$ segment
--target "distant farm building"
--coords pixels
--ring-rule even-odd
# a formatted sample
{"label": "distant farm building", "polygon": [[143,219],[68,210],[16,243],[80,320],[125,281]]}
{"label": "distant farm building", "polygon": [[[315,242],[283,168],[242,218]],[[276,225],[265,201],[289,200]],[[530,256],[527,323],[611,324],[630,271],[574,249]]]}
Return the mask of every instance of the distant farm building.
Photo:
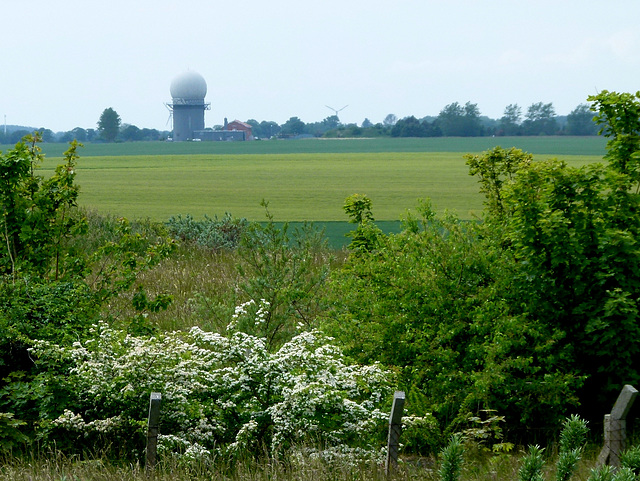
{"label": "distant farm building", "polygon": [[172,102],[165,104],[171,113],[173,121],[173,141],[191,141],[195,140],[208,141],[238,141],[253,140],[252,127],[247,123],[236,120],[229,123],[225,120],[224,130],[205,129],[204,114],[205,110],[210,110],[210,103],[204,102],[207,91],[207,83],[201,75],[193,71],[188,71],[174,78],[170,87]]}
{"label": "distant farm building", "polygon": [[207,129],[195,131],[194,136],[203,141],[240,141],[253,140],[252,129],[251,125],[241,121],[235,120],[229,123],[225,118],[225,123],[222,130]]}
{"label": "distant farm building", "polygon": [[225,122],[224,130],[229,131],[235,131],[244,132],[244,140],[253,140],[252,130],[252,126],[250,124],[237,120],[227,123]]}

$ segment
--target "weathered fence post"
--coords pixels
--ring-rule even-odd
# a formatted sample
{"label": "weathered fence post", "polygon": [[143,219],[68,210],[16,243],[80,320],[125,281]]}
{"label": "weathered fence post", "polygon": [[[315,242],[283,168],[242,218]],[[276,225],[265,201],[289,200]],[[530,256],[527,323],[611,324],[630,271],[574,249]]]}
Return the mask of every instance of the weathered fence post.
{"label": "weathered fence post", "polygon": [[160,411],[161,393],[156,393],[152,392],[150,396],[150,403],[148,421],[148,431],[146,457],[146,468],[150,469],[155,467],[157,458],[157,441],[159,429],[159,419]]}
{"label": "weathered fence post", "polygon": [[620,467],[620,454],[625,449],[626,435],[626,417],[633,404],[638,392],[635,388],[630,385],[625,385],[617,399],[610,414],[605,415],[604,422],[604,445],[598,457],[597,464],[600,465],[608,464],[615,467]]}
{"label": "weathered fence post", "polygon": [[405,393],[402,391],[395,391],[389,422],[389,427],[387,451],[387,456],[385,466],[385,472],[388,476],[391,470],[397,467],[398,454],[399,450],[399,440],[402,430],[402,418],[405,399]]}

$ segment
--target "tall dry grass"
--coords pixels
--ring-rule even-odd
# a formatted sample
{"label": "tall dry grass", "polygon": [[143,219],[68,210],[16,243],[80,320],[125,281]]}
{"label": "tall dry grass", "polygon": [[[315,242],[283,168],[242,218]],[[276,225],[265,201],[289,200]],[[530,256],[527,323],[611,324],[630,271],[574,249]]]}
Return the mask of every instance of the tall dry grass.
{"label": "tall dry grass", "polygon": [[[108,461],[99,457],[84,459],[69,457],[56,453],[43,453],[36,457],[28,458],[10,457],[0,458],[0,481],[208,481],[213,480],[236,481],[392,481],[439,481],[439,460],[434,458],[402,458],[398,468],[387,477],[381,464],[369,464],[353,465],[345,463],[329,463],[313,458],[297,458],[286,461],[244,459],[231,463],[192,463],[162,462],[152,471],[147,471],[141,464],[126,464]],[[504,481],[517,479],[524,450],[514,453],[497,455],[479,450],[467,449],[461,474],[460,481]],[[595,463],[597,449],[593,447],[587,450],[572,480],[587,480]],[[555,476],[555,454],[547,453],[543,479],[552,480]]]}
{"label": "tall dry grass", "polygon": [[[196,326],[208,331],[223,332],[230,321],[236,306],[248,300],[240,287],[241,283],[249,280],[240,273],[237,267],[245,261],[237,250],[213,250],[193,245],[179,245],[173,254],[151,270],[143,272],[139,277],[138,284],[143,285],[150,298],[160,294],[169,294],[174,299],[167,310],[148,314],[148,320],[161,331],[178,330]],[[131,302],[134,291],[130,291],[113,300],[106,308],[105,313],[117,320],[126,320],[136,314]],[[328,250],[316,255],[316,262],[326,264],[330,270],[339,268],[346,258],[346,250]],[[313,294],[320,297],[323,292],[317,291]]]}
{"label": "tall dry grass", "polygon": [[[227,325],[234,311],[234,307],[238,301],[238,292],[237,288],[238,276],[236,266],[239,258],[236,251],[213,251],[198,246],[179,246],[174,253],[151,270],[141,273],[137,283],[143,286],[150,297],[154,297],[159,294],[169,294],[174,299],[167,310],[148,314],[150,322],[162,331],[170,331],[196,326],[208,331],[219,331]],[[133,292],[128,292],[113,300],[107,307],[106,313],[116,319],[126,319],[136,314],[131,302]]]}

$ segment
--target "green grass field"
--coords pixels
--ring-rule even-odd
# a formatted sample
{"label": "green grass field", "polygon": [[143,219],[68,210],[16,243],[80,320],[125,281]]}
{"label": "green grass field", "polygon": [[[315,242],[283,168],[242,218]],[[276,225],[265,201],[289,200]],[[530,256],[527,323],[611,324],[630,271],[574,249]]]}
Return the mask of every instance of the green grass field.
{"label": "green grass field", "polygon": [[[268,203],[276,221],[304,221],[343,222],[347,220],[342,208],[345,197],[355,193],[365,194],[372,199],[376,220],[396,221],[421,198],[429,197],[438,211],[450,210],[464,219],[472,219],[481,212],[482,202],[475,179],[470,177],[462,155],[467,152],[477,153],[497,145],[519,147],[536,154],[536,158],[558,156],[573,164],[600,161],[604,152],[604,140],[596,137],[540,137],[534,138],[507,138],[389,139],[273,141],[234,143],[199,142],[195,143],[149,143],[91,144],[80,150],[77,181],[81,188],[80,204],[104,214],[164,221],[175,214],[190,214],[196,217],[222,215],[226,212],[253,220],[264,220],[264,209],[259,205],[264,198]],[[47,160],[43,167],[49,171],[58,163],[65,146],[60,144],[44,144]]]}
{"label": "green grass field", "polygon": [[[536,154],[565,155],[605,155],[605,139],[600,137],[542,136],[540,137],[477,137],[455,138],[390,138],[278,140],[247,142],[134,142],[109,144],[99,143],[87,143],[82,151],[82,156],[104,156],[153,155],[237,154],[338,153],[420,152],[480,152],[499,145],[506,148],[515,146],[529,152]],[[43,144],[43,149],[48,157],[61,157],[63,152],[68,148],[68,144]]]}

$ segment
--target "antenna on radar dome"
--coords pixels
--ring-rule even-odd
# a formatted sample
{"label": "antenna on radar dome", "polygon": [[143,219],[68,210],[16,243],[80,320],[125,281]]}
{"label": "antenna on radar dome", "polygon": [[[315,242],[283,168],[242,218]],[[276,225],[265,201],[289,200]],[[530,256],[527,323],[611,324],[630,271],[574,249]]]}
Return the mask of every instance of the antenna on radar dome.
{"label": "antenna on radar dome", "polygon": [[345,109],[349,105],[346,105],[343,107],[339,109],[336,109],[327,105],[324,105],[328,108],[333,111],[334,111],[336,117],[338,117],[338,113]]}

